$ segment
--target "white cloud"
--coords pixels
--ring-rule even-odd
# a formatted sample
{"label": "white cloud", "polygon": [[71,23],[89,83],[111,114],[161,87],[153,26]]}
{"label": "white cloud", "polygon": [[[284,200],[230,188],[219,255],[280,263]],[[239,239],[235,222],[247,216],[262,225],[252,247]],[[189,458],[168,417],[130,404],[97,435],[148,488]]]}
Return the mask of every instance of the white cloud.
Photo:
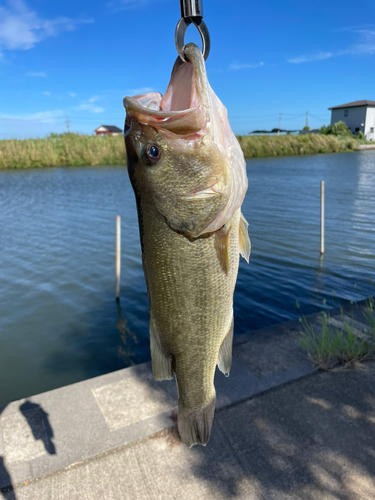
{"label": "white cloud", "polygon": [[15,115],[8,115],[4,114],[0,115],[1,120],[18,121],[34,121],[44,123],[49,123],[54,122],[60,119],[64,116],[64,112],[61,110],[49,110],[51,111],[46,111],[29,114]]}
{"label": "white cloud", "polygon": [[47,91],[46,91],[42,93],[44,94],[42,95],[49,96],[50,96],[51,93]]}
{"label": "white cloud", "polygon": [[90,111],[93,113],[100,113],[105,111],[105,108],[98,106],[97,106],[93,103],[97,102],[100,98],[100,97],[96,95],[94,95],[89,99],[81,102],[77,109]]}
{"label": "white cloud", "polygon": [[29,77],[44,77],[44,78],[48,76],[44,73],[46,72],[28,72],[26,75]]}
{"label": "white cloud", "polygon": [[73,19],[66,17],[59,17],[50,20],[40,18],[35,11],[30,10],[22,0],[8,0],[6,6],[0,6],[0,54],[2,49],[13,50],[27,50],[32,48],[39,42],[47,37],[56,36],[62,32],[75,30],[79,25],[94,22],[90,19]]}
{"label": "white cloud", "polygon": [[81,104],[78,108],[78,109],[83,110],[87,110],[92,112],[93,113],[100,113],[105,111],[105,108],[97,106],[95,106],[92,104]]}
{"label": "white cloud", "polygon": [[367,25],[367,26],[347,28],[339,30],[349,32],[357,35],[358,37],[357,41],[345,49],[337,52],[320,52],[310,55],[304,55],[286,60],[290,63],[297,64],[327,59],[329,58],[347,55],[362,56],[370,56],[375,54],[375,25]]}
{"label": "white cloud", "polygon": [[95,95],[93,96],[89,99],[88,100],[87,102],[89,103],[93,103],[98,101],[100,99],[99,96]]}
{"label": "white cloud", "polygon": [[69,96],[73,98],[76,97],[77,94],[73,92],[69,92]]}
{"label": "white cloud", "polygon": [[248,63],[241,63],[235,62],[231,64],[230,64],[228,68],[230,70],[234,70],[251,69],[255,69],[263,66],[264,64],[263,62],[250,64]]}
{"label": "white cloud", "polygon": [[306,62],[310,62],[315,61],[327,59],[339,54],[334,54],[330,52],[319,52],[308,56],[304,55],[293,58],[288,59],[287,62],[294,64],[298,64]]}
{"label": "white cloud", "polygon": [[148,6],[152,3],[158,3],[167,1],[171,0],[120,0],[117,2],[111,1],[106,3],[106,6],[114,13],[124,10],[134,10],[143,8]]}
{"label": "white cloud", "polygon": [[357,55],[371,55],[375,54],[375,26],[369,26],[371,27],[355,28],[349,29],[347,30],[359,35],[358,41],[349,47],[345,52],[350,54]]}

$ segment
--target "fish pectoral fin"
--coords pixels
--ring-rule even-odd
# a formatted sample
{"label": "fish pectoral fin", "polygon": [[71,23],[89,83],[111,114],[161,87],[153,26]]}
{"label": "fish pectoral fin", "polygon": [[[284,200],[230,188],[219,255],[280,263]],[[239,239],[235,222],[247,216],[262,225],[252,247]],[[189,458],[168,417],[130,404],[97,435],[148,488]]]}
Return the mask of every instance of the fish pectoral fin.
{"label": "fish pectoral fin", "polygon": [[242,257],[249,263],[250,254],[251,250],[251,244],[250,239],[248,233],[248,223],[242,214],[241,215],[239,227],[239,251]]}
{"label": "fish pectoral fin", "polygon": [[152,368],[154,379],[157,381],[168,380],[173,379],[172,358],[167,356],[166,355],[161,347],[157,332],[157,330],[153,320],[150,318],[150,345],[152,364]]}
{"label": "fish pectoral fin", "polygon": [[225,274],[227,275],[229,271],[229,254],[230,232],[231,227],[227,228],[223,227],[219,230],[215,232],[215,242],[214,244],[216,251],[218,259],[219,259],[220,265]]}
{"label": "fish pectoral fin", "polygon": [[232,316],[231,325],[228,332],[221,345],[218,356],[218,368],[224,375],[228,377],[230,372],[232,361],[232,349],[233,339],[234,321]]}

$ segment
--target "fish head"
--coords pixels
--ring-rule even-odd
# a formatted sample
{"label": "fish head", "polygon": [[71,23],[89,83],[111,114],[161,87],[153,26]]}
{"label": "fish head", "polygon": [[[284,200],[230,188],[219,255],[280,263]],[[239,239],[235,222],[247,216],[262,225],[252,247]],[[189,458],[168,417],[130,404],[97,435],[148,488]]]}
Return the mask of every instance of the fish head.
{"label": "fish head", "polygon": [[164,96],[158,93],[151,93],[123,99],[126,110],[125,135],[129,174],[136,196],[159,212],[165,219],[170,228],[192,238],[217,230],[231,218],[235,210],[242,202],[247,186],[243,155],[238,143],[229,126],[225,108],[214,94],[208,83],[203,56],[199,48],[191,43],[185,49],[186,62],[178,58],[174,66],[170,83]]}

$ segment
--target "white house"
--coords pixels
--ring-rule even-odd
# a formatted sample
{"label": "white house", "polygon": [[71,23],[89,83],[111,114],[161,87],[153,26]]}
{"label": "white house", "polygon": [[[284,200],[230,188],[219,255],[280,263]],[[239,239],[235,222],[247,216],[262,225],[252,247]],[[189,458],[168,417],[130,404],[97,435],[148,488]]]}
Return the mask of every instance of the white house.
{"label": "white house", "polygon": [[363,100],[361,101],[357,101],[333,107],[327,109],[331,110],[331,124],[341,121],[345,122],[349,129],[354,133],[361,131],[365,136],[367,140],[375,140],[375,101]]}

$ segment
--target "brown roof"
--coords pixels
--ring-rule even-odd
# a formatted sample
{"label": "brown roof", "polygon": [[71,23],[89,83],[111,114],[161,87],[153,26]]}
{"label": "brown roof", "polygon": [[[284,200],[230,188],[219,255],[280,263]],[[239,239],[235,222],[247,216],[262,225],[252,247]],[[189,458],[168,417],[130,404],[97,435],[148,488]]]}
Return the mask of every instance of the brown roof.
{"label": "brown roof", "polygon": [[335,106],[327,109],[334,109],[351,107],[368,106],[375,106],[375,101],[363,100],[359,101],[356,101],[341,105]]}

